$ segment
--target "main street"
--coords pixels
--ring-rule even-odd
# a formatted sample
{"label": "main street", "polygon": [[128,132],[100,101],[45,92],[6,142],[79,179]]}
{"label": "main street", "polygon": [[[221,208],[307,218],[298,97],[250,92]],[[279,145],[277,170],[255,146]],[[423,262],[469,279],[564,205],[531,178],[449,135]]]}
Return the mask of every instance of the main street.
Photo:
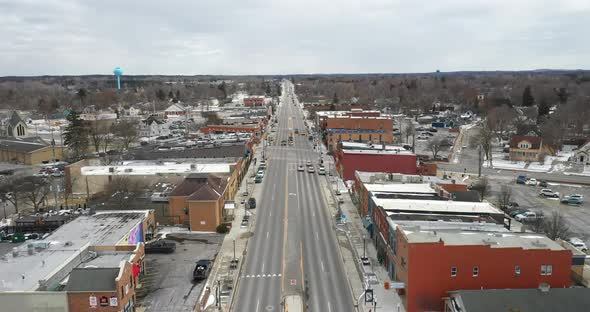
{"label": "main street", "polygon": [[[282,311],[281,302],[283,296],[287,294],[298,294],[303,296],[308,305],[308,311],[354,311],[351,295],[333,228],[320,181],[324,177],[317,174],[319,158],[307,136],[294,135],[294,144],[290,146],[281,146],[279,142],[288,140],[290,133],[296,129],[305,133],[307,129],[303,119],[303,111],[294,94],[294,87],[290,82],[284,81],[281,102],[277,113],[278,128],[274,146],[267,148],[268,167],[264,178],[262,196],[255,211],[253,237],[250,239],[238,289],[237,301],[234,305],[236,311]],[[304,165],[310,160],[316,169],[316,173],[297,172],[298,165]]]}

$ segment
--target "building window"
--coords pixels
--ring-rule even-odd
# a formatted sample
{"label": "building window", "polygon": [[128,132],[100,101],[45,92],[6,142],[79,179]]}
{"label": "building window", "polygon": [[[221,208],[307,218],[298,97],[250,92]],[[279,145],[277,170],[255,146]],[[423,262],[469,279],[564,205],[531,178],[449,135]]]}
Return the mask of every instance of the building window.
{"label": "building window", "polygon": [[541,265],[541,275],[549,276],[552,275],[552,265]]}
{"label": "building window", "polygon": [[473,277],[477,277],[479,274],[479,267],[475,266],[474,268],[473,266]]}
{"label": "building window", "polygon": [[125,287],[121,286],[121,298],[124,298],[125,294],[124,293],[124,288]]}
{"label": "building window", "polygon": [[457,273],[457,267],[451,267],[451,277],[456,277]]}
{"label": "building window", "polygon": [[521,267],[518,265],[516,265],[515,268],[515,275],[520,276],[521,272]]}

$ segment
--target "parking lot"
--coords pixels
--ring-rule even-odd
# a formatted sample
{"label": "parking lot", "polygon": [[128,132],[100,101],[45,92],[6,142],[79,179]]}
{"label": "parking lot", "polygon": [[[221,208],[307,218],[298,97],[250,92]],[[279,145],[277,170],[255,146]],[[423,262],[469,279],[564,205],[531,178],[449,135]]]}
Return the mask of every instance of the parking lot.
{"label": "parking lot", "polygon": [[[449,143],[448,144],[441,146],[440,150],[437,156],[442,159],[447,158],[455,138],[458,135],[454,133],[449,133],[449,128],[436,128],[437,132],[423,131],[417,131],[415,145],[415,150],[416,154],[423,155],[428,155],[432,158],[432,152],[429,146],[429,142],[437,140],[443,140]],[[430,135],[426,135],[427,132]]]}
{"label": "parking lot", "polygon": [[[569,205],[560,203],[559,199],[545,198],[538,195],[542,187],[518,184],[513,181],[511,177],[494,176],[490,178],[491,194],[488,199],[494,202],[502,184],[508,184],[512,190],[512,201],[518,203],[520,208],[524,208],[536,211],[541,211],[546,217],[551,215],[552,211],[558,211],[563,215],[569,226],[572,236],[581,238],[586,244],[590,244],[590,203],[585,202],[581,205]],[[562,196],[572,194],[582,194],[586,200],[590,198],[590,187],[574,185],[549,183],[548,188],[558,192]]]}
{"label": "parking lot", "polygon": [[177,233],[179,234],[168,234],[165,239],[176,241],[176,252],[169,254],[146,254],[145,258],[146,270],[145,276],[141,279],[142,287],[137,296],[139,305],[147,311],[159,312],[186,311],[193,311],[203,287],[204,281],[193,283],[192,275],[196,262],[201,259],[214,259],[220,247],[224,236],[216,234]]}

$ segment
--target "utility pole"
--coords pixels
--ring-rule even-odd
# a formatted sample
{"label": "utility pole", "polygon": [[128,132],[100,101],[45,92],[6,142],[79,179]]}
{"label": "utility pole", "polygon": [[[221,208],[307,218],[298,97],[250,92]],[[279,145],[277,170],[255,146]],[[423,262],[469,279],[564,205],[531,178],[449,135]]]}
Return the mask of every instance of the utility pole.
{"label": "utility pole", "polygon": [[479,158],[478,165],[478,177],[481,177],[482,160],[482,150],[481,145],[479,145],[478,154]]}

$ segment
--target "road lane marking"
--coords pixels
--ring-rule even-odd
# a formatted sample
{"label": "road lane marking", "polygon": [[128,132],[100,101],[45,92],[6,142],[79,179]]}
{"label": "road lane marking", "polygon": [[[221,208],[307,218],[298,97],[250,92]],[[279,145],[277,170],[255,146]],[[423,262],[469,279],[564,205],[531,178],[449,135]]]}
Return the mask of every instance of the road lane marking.
{"label": "road lane marking", "polygon": [[324,272],[325,272],[324,262],[321,260],[320,260],[323,273]]}
{"label": "road lane marking", "polygon": [[266,239],[267,238],[268,240],[269,236],[269,231],[267,231]]}
{"label": "road lane marking", "polygon": [[265,263],[263,262],[261,271],[264,271]]}
{"label": "road lane marking", "polygon": [[331,305],[329,300],[328,303],[328,311],[331,312],[332,310],[331,309]]}
{"label": "road lane marking", "polygon": [[316,233],[316,240],[320,241],[319,240],[319,235],[317,231]]}
{"label": "road lane marking", "polygon": [[256,312],[259,310],[260,300],[259,298],[257,301],[256,310]]}

